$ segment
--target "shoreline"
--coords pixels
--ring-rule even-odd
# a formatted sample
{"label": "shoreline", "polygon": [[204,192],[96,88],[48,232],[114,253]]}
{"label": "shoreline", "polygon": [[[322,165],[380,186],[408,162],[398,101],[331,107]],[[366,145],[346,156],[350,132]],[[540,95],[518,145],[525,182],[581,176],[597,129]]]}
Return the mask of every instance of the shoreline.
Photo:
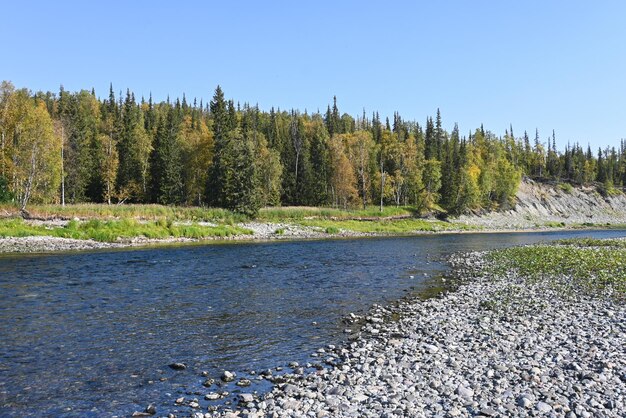
{"label": "shoreline", "polygon": [[[224,237],[209,237],[200,239],[175,237],[162,239],[152,239],[141,237],[110,242],[64,238],[50,236],[0,237],[0,255],[23,254],[41,254],[61,252],[75,252],[112,249],[155,248],[163,246],[180,245],[211,245],[227,243],[258,243],[283,241],[288,242],[343,239],[409,237],[438,235],[477,234],[535,233],[546,232],[625,229],[623,224],[596,226],[575,226],[527,228],[505,228],[455,229],[435,231],[417,231],[410,233],[387,233],[344,231],[336,233],[327,233],[311,227],[304,227],[294,224],[259,222],[252,222],[238,225],[253,230],[253,235],[235,235]],[[279,229],[286,229],[286,233],[278,234],[274,232]]]}
{"label": "shoreline", "polygon": [[[208,415],[200,411],[192,399],[187,399],[177,405],[176,413],[196,418],[218,416],[259,418],[269,416],[360,417],[440,416],[445,417],[495,416],[618,417],[626,414],[626,318],[626,306],[601,294],[591,298],[583,292],[565,296],[548,283],[537,283],[510,271],[501,276],[481,270],[488,264],[484,253],[456,254],[451,260],[454,288],[436,297],[425,300],[407,298],[386,306],[374,305],[366,315],[357,339],[340,345],[321,348],[310,356],[328,366],[322,369],[303,373],[294,366],[267,394],[240,393],[236,404]],[[554,280],[568,282],[567,276]]]}

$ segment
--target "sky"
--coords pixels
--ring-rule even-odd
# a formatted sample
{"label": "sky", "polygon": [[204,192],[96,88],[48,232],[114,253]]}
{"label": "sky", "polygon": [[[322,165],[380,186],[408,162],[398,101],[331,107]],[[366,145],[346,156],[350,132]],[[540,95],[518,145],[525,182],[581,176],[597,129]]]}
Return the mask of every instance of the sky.
{"label": "sky", "polygon": [[543,142],[555,131],[559,148],[572,141],[596,147],[617,146],[626,133],[626,1],[481,1],[332,1],[184,1],[172,2],[138,1],[2,1],[3,14],[0,30],[0,79],[11,80],[16,87],[58,92],[60,84],[70,91],[95,88],[98,97],[107,97],[110,82],[116,92],[130,90],[138,97],[152,95],[156,101],[179,97],[210,99],[219,83],[227,98],[258,105],[266,111],[272,107],[324,112],[336,94],[339,110],[355,116],[376,111],[384,118],[398,111],[404,119],[422,123],[440,109],[445,129],[451,130],[456,121],[463,135],[481,126],[501,136],[511,124],[517,137],[527,130],[532,139],[537,128]]}

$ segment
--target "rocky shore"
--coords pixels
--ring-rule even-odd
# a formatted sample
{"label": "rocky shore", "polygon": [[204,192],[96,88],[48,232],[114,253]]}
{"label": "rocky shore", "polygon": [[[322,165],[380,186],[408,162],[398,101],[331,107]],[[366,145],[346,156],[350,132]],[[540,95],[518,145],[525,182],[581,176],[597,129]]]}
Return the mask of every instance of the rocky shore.
{"label": "rocky shore", "polygon": [[110,243],[106,243],[89,240],[82,240],[44,236],[30,236],[28,237],[10,237],[0,238],[0,253],[43,253],[59,251],[68,251],[89,250],[121,247],[123,244]]}
{"label": "rocky shore", "polygon": [[[364,320],[358,334],[351,342],[339,347],[329,346],[313,354],[314,360],[328,366],[309,373],[294,363],[290,372],[275,380],[275,388],[268,394],[242,393],[233,408],[214,412],[201,411],[197,401],[181,399],[179,405],[189,407],[185,415],[196,418],[213,416],[240,417],[507,417],[545,416],[550,417],[626,417],[626,306],[608,294],[591,295],[575,291],[565,296],[554,286],[530,280],[510,272],[497,277],[483,271],[486,262],[483,254],[475,253],[454,258],[457,289],[438,298],[423,301],[407,300],[391,307],[375,306]],[[568,283],[567,276],[556,279]]]}
{"label": "rocky shore", "polygon": [[[237,225],[249,230],[253,233],[220,237],[209,237],[202,239],[180,238],[176,237],[161,239],[152,239],[141,237],[120,240],[116,242],[102,242],[91,240],[82,240],[45,236],[11,237],[0,237],[0,253],[45,253],[61,251],[73,251],[160,245],[183,243],[193,243],[223,241],[261,241],[284,240],[297,240],[360,237],[381,235],[383,234],[370,234],[348,231],[341,231],[329,234],[318,228],[282,223],[249,222]],[[59,227],[59,222],[50,220],[49,224]],[[48,225],[48,223],[37,221],[38,224]]]}
{"label": "rocky shore", "polygon": [[[626,225],[626,194],[620,193],[610,196],[603,196],[593,187],[564,187],[567,185],[543,184],[525,178],[520,184],[513,207],[509,209],[478,214],[467,214],[451,220],[446,230],[439,232],[414,231],[413,234],[442,233],[542,231],[543,230],[591,228]],[[236,226],[250,230],[253,234],[245,234],[215,237],[209,237],[202,240],[181,238],[149,239],[141,237],[117,241],[113,243],[73,240],[49,237],[0,238],[0,253],[15,252],[49,252],[167,244],[182,242],[299,240],[310,239],[345,238],[394,235],[389,233],[368,233],[345,230],[338,228],[327,229],[300,225],[296,223],[284,222],[266,222],[250,221]],[[33,220],[25,221],[32,225],[50,228],[66,226],[69,221],[65,219]],[[209,222],[197,222],[201,226],[217,226],[217,224]],[[177,223],[188,225],[193,223],[189,221]]]}
{"label": "rocky shore", "polygon": [[[54,237],[50,236],[0,237],[0,253],[47,253],[63,251],[77,251],[116,248],[122,248],[189,243],[247,241],[313,240],[318,239],[357,238],[403,235],[408,234],[378,233],[370,233],[342,230],[330,233],[318,228],[285,223],[248,222],[236,225],[251,230],[252,234],[210,237],[199,239],[175,237],[162,239],[152,239],[144,237],[137,237],[130,239],[121,239],[115,242],[105,242]],[[530,227],[516,228],[494,225],[489,226],[480,226],[478,230],[452,229],[441,231],[415,231],[414,235],[469,233],[512,232],[529,232],[563,230],[573,229],[565,226],[561,228],[547,227]]]}

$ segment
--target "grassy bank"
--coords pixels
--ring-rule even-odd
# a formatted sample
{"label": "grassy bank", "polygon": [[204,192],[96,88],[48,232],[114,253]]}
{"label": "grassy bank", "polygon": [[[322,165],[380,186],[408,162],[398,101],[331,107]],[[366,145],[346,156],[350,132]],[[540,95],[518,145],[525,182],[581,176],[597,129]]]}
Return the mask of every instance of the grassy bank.
{"label": "grassy bank", "polygon": [[384,207],[381,213],[379,206],[370,206],[364,209],[358,209],[346,210],[333,208],[313,207],[270,207],[261,209],[257,219],[261,221],[276,222],[317,219],[332,220],[377,220],[383,218],[400,218],[413,217],[418,215],[417,208],[405,206],[396,207],[394,206]]}
{"label": "grassy bank", "polygon": [[[28,222],[11,222],[21,215],[14,205],[0,205],[0,216],[5,218],[0,227],[0,236],[15,236],[46,235],[77,238],[88,238],[106,242],[143,236],[147,238],[159,239],[173,237],[202,238],[252,234],[236,225],[250,221],[246,216],[224,209],[214,208],[130,204],[124,205],[87,204],[49,205],[34,205],[27,207],[31,218],[38,220],[73,220],[67,227],[48,227]],[[276,207],[262,208],[255,222],[277,224],[275,236],[282,235],[289,224],[297,227],[312,228],[330,235],[343,234],[367,234],[408,235],[422,232],[477,231],[484,229],[478,224],[459,222],[447,222],[419,217],[419,211],[414,207],[384,207],[382,213],[378,206],[345,210],[334,208],[312,207]],[[594,227],[609,228],[616,225],[568,224],[561,222],[547,222],[535,226],[539,229],[562,228],[590,228]],[[200,226],[198,222],[209,222],[218,226]],[[262,238],[272,238],[266,234]]]}
{"label": "grassy bank", "polygon": [[337,233],[342,231],[349,231],[363,233],[392,234],[409,234],[417,232],[433,232],[465,230],[475,230],[479,228],[465,225],[432,220],[409,218],[410,219],[386,220],[369,220],[365,221],[353,220],[340,220],[318,219],[297,221],[298,224],[303,226],[320,228],[330,233]]}
{"label": "grassy bank", "polygon": [[[163,218],[179,221],[208,221],[226,223],[245,222],[246,216],[225,209],[215,208],[175,206],[168,206],[153,204],[134,204],[116,205],[94,204],[69,204],[65,205],[32,205],[27,208],[32,217],[47,218],[111,219],[130,218],[145,220],[155,220]],[[318,207],[268,207],[260,210],[257,220],[264,222],[279,222],[310,219],[338,219],[342,220],[351,219],[372,219],[402,217],[414,217],[418,211],[412,207],[384,207],[382,213],[378,206],[370,206],[364,209],[342,209]],[[18,211],[14,205],[0,204],[0,213],[17,215]]]}
{"label": "grassy bank", "polygon": [[528,283],[543,285],[562,294],[583,294],[591,297],[601,295],[613,297],[622,300],[626,299],[626,240],[616,239],[601,240],[584,238],[585,239],[571,239],[559,241],[553,245],[543,245],[509,248],[491,252],[487,257],[489,271],[500,277],[505,276],[509,271],[513,271],[526,279]]}
{"label": "grassy bank", "polygon": [[[69,219],[77,218],[84,219],[98,219],[102,220],[115,219],[159,220],[164,219],[179,221],[202,221],[232,224],[245,221],[246,217],[228,210],[219,208],[211,208],[176,206],[168,206],[153,204],[108,205],[104,204],[69,204],[64,206],[60,205],[32,205],[27,208],[32,217],[50,219],[54,218]],[[18,210],[12,205],[5,204],[0,206],[0,213],[18,215]]]}
{"label": "grassy bank", "polygon": [[[245,216],[223,209],[216,208],[182,207],[155,205],[133,205],[69,204],[64,206],[58,205],[33,205],[28,208],[29,213],[33,219],[78,219],[85,221],[79,224],[73,223],[65,228],[48,228],[32,226],[25,223],[5,223],[0,234],[4,236],[48,235],[92,238],[102,241],[111,241],[119,238],[130,238],[143,235],[149,238],[157,238],[182,236],[197,238],[230,235],[239,231],[232,226],[249,220]],[[306,227],[315,227],[329,234],[335,234],[343,232],[393,234],[407,234],[424,231],[442,231],[464,229],[477,229],[463,225],[417,218],[418,211],[413,207],[384,207],[382,213],[377,205],[365,208],[345,210],[333,208],[313,207],[280,207],[262,208],[255,221],[268,223],[291,224]],[[214,228],[206,227],[172,227],[173,223],[202,221],[215,223],[223,226]],[[17,217],[19,214],[14,206],[0,205],[0,214]],[[169,227],[163,227],[164,221]]]}
{"label": "grassy bank", "polygon": [[102,242],[112,242],[140,237],[151,239],[184,238],[190,238],[197,239],[215,237],[226,237],[236,235],[243,235],[252,234],[250,230],[231,225],[205,226],[195,224],[185,225],[176,225],[163,219],[156,221],[139,221],[132,219],[102,221],[97,219],[84,222],[71,221],[65,226],[54,227],[29,224],[20,219],[11,219],[7,220],[0,220],[0,237],[48,236],[78,239],[91,239]]}

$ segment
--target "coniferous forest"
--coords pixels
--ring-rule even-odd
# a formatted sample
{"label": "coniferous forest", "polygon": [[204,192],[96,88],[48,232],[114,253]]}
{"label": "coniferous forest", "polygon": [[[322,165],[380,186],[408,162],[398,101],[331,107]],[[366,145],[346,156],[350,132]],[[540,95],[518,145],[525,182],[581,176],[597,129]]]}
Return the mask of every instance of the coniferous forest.
{"label": "coniferous forest", "polygon": [[523,176],[581,184],[594,182],[606,194],[626,185],[626,141],[622,139],[618,148],[594,149],[575,142],[558,151],[554,132],[541,136],[539,132],[513,132],[513,126],[500,135],[481,126],[462,133],[456,124],[450,133],[443,129],[440,110],[422,122],[405,120],[399,113],[383,120],[377,113],[353,116],[339,111],[336,97],[323,114],[273,108],[268,111],[227,99],[218,85],[209,104],[183,98],[156,103],[151,98],[137,98],[131,91],[115,94],[112,85],[107,97],[99,100],[94,91],[31,92],[27,89],[17,89],[7,80],[0,87],[0,202],[14,202],[23,210],[28,203],[150,203],[223,207],[252,216],[263,206],[298,205],[348,208],[371,205],[412,205],[422,212],[444,212],[455,214],[506,207],[510,203]]}

